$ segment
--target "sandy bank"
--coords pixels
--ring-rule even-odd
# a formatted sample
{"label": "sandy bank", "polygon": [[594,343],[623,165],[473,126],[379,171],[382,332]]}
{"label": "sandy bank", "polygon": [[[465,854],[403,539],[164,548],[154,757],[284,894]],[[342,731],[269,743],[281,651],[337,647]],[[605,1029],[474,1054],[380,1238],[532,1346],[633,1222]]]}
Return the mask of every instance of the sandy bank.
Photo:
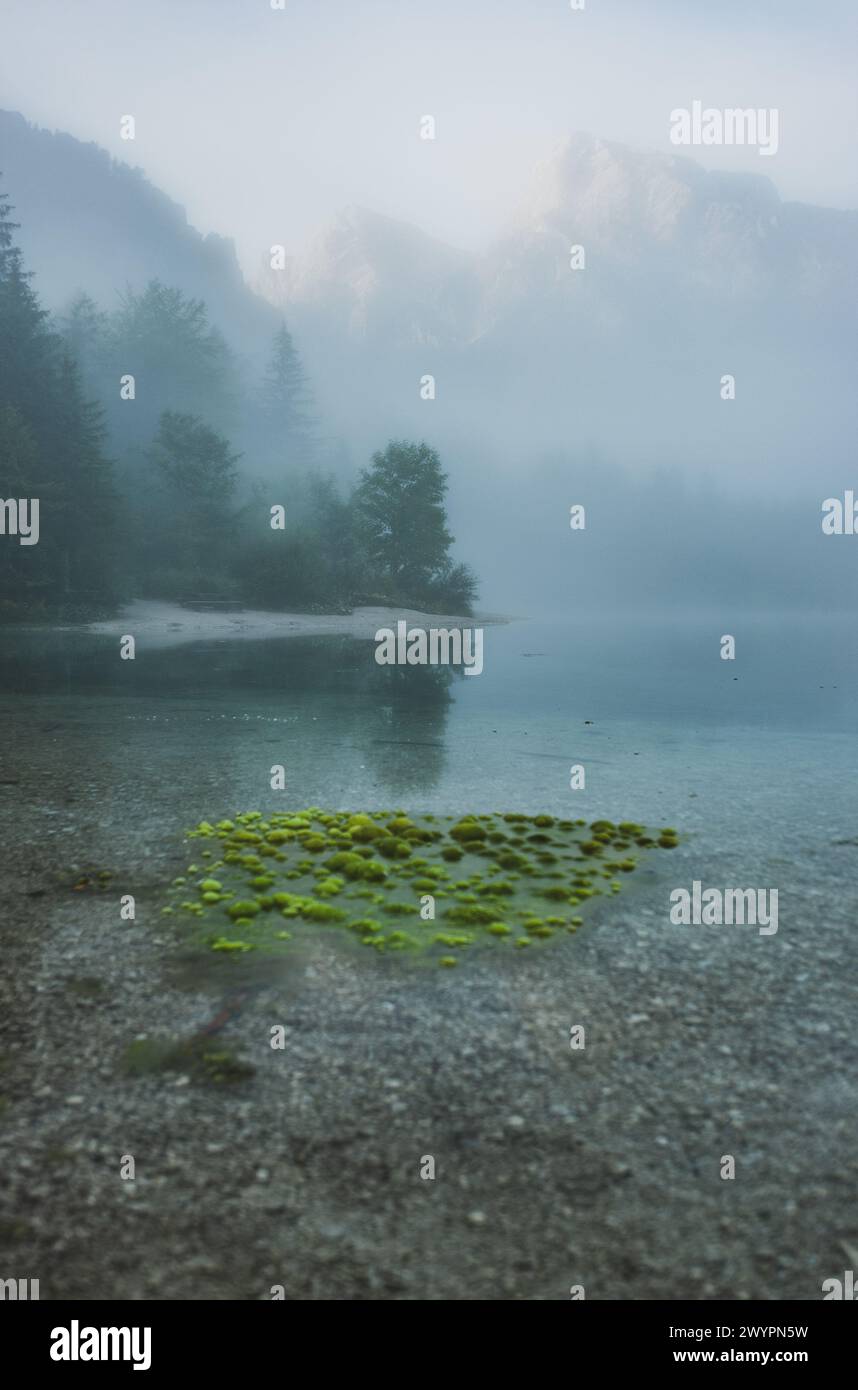
{"label": "sandy bank", "polygon": [[119,618],[88,624],[88,631],[119,637],[128,633],[149,647],[178,645],[200,640],[259,639],[295,636],[344,636],[372,640],[380,628],[393,627],[400,619],[415,627],[474,627],[510,621],[499,615],[481,614],[470,617],[428,614],[413,610],[378,607],[358,607],[349,614],[324,615],[283,613],[257,610],[195,611],[173,603],[148,600],[136,600],[122,608]]}

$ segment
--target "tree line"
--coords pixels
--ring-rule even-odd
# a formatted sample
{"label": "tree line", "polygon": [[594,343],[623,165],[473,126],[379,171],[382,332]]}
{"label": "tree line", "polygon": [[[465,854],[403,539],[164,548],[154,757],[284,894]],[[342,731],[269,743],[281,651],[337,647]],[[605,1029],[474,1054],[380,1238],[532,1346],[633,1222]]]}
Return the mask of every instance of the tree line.
{"label": "tree line", "polygon": [[469,567],[452,559],[445,503],[447,477],[436,452],[426,444],[391,440],[349,484],[337,480],[331,471],[336,449],[324,437],[300,357],[285,322],[273,335],[266,372],[255,382],[209,319],[205,304],[157,280],[121,296],[115,312],[104,312],[87,294],[78,294],[64,314],[53,319],[42,305],[17,245],[9,197],[0,190],[0,498],[39,498],[39,544],[22,546],[10,534],[0,535],[0,619],[13,620],[54,617],[72,620],[106,615],[132,596],[315,611],[341,610],[363,603],[405,605],[437,612],[468,613],[477,594],[476,579]]}

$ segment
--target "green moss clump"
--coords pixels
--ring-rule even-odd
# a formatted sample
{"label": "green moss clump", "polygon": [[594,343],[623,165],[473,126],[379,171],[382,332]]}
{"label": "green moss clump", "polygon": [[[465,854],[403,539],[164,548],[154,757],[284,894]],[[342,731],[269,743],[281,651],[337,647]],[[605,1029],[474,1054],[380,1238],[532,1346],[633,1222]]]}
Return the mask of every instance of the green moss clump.
{"label": "green moss clump", "polygon": [[325,861],[325,866],[345,875],[351,879],[361,879],[364,875],[364,867],[365,861],[357,854],[347,851],[339,851]]}
{"label": "green moss clump", "polygon": [[401,836],[408,833],[419,834],[418,828],[411,819],[406,816],[397,816],[389,822],[386,828],[388,831],[397,836]]}
{"label": "green moss clump", "polygon": [[330,904],[317,902],[312,899],[302,899],[299,909],[299,915],[308,920],[316,922],[335,922],[345,920],[348,916],[347,912]]}
{"label": "green moss clump", "polygon": [[333,896],[339,894],[342,890],[344,886],[344,880],[336,876],[331,876],[323,879],[316,885],[316,893],[323,896]]}
{"label": "green moss clump", "polygon": [[498,914],[495,908],[481,904],[459,904],[449,909],[446,915],[449,920],[469,925],[489,925],[497,919]]}
{"label": "green moss clump", "polygon": [[476,841],[486,840],[487,833],[484,826],[472,819],[465,818],[451,828],[449,832],[450,836],[461,844],[470,844]]}
{"label": "green moss clump", "polygon": [[511,850],[506,850],[497,856],[497,862],[500,867],[507,870],[520,869],[528,867],[528,861],[523,855]]}
{"label": "green moss clump", "polygon": [[260,910],[259,904],[254,900],[239,900],[230,903],[226,908],[227,914],[233,918],[251,918],[258,914]]}
{"label": "green moss clump", "polygon": [[387,877],[387,870],[383,864],[378,861],[371,859],[364,860],[363,872],[362,877],[370,882],[383,882]]}
{"label": "green moss clump", "polygon": [[[635,822],[557,820],[548,814],[529,817],[519,813],[418,817],[401,810],[351,814],[311,808],[298,812],[250,812],[221,822],[201,821],[189,836],[216,839],[216,853],[200,876],[195,862],[179,876],[163,911],[204,947],[236,956],[255,950],[287,950],[293,935],[324,927],[342,927],[378,952],[429,952],[437,959],[438,948],[475,949],[514,941],[516,945],[538,945],[559,933],[577,931],[582,917],[538,916],[538,902],[576,907],[602,892],[621,892],[620,878],[637,867],[629,845],[655,847],[656,842]],[[335,901],[367,899],[378,917],[355,918]],[[418,895],[432,894],[439,920],[431,925],[419,917]],[[414,930],[385,932],[379,922],[399,916],[412,918]],[[666,826],[658,832],[657,848],[675,848],[678,834]],[[395,893],[410,888],[415,897],[398,898]],[[292,930],[277,930],[286,918]]]}

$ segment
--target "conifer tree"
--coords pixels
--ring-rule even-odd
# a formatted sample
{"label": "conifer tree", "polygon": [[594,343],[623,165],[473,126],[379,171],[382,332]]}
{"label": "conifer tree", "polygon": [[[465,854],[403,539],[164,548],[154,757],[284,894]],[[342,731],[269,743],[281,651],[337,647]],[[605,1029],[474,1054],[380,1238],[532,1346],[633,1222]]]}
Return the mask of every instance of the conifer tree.
{"label": "conifer tree", "polygon": [[38,610],[74,614],[101,610],[112,601],[115,516],[111,466],[104,455],[100,410],[85,399],[74,360],[50,327],[16,243],[8,196],[0,192],[0,495],[39,500],[39,539],[36,545],[6,547],[6,612]]}
{"label": "conifer tree", "polygon": [[278,469],[310,466],[315,460],[316,444],[311,392],[306,374],[288,328],[284,322],[275,335],[271,360],[260,394],[260,403],[266,435],[264,449],[269,461]]}

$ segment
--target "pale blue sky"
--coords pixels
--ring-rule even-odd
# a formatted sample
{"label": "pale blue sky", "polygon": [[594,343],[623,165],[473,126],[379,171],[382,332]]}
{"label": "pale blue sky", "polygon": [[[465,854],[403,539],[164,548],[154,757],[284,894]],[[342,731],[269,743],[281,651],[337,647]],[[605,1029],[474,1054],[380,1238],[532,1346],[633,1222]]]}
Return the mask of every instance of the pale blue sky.
{"label": "pale blue sky", "polygon": [[[568,133],[581,129],[632,145],[669,152],[669,111],[698,99],[712,106],[778,107],[781,145],[774,159],[736,148],[687,151],[707,166],[766,173],[785,196],[841,207],[858,207],[858,82],[858,0],[588,0],[584,13],[571,12],[568,0],[286,0],[285,11],[272,11],[268,0],[3,0],[0,12],[0,106],[21,110],[31,121],[93,141],[137,165],[186,208],[195,226],[234,237],[245,265],[255,267],[262,249],[277,241],[295,250],[341,206],[352,201],[413,223],[454,244],[474,248],[490,240],[520,199],[533,164]],[[418,140],[418,119],[430,112],[438,123],[435,143]],[[137,118],[135,143],[119,139],[119,117],[128,112]]]}

